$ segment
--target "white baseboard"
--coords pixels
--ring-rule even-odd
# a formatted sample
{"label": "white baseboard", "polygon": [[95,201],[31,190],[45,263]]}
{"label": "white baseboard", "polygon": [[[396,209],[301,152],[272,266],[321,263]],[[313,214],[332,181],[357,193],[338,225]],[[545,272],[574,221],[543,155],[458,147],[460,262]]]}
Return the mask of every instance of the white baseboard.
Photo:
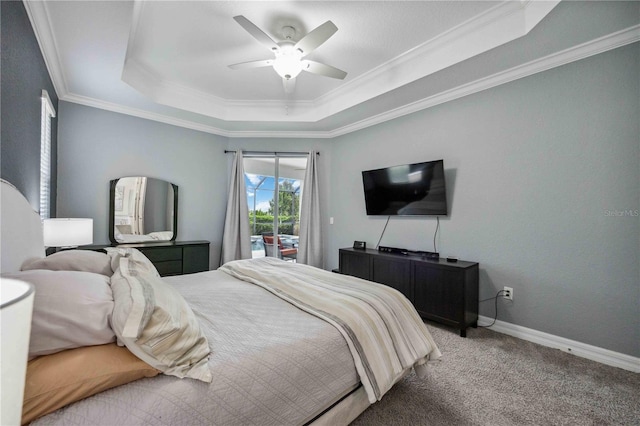
{"label": "white baseboard", "polygon": [[[558,349],[568,353],[608,365],[620,368],[637,373],[640,373],[640,358],[624,354],[561,337],[502,321],[497,320],[491,328],[491,330],[525,340],[548,347]],[[483,326],[487,326],[493,322],[493,318],[483,316],[479,316],[478,325]]]}

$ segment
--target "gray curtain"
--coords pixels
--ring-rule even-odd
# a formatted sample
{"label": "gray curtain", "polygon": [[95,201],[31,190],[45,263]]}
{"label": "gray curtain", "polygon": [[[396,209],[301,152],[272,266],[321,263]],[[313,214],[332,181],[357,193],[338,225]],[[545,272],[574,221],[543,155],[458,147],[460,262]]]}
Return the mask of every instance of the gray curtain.
{"label": "gray curtain", "polygon": [[322,220],[320,210],[320,202],[319,183],[317,167],[317,153],[313,150],[309,155],[305,175],[301,204],[300,223],[299,244],[297,258],[297,262],[321,268],[324,268],[324,254],[322,236]]}
{"label": "gray curtain", "polygon": [[221,265],[232,260],[247,259],[252,258],[251,243],[251,239],[246,192],[244,180],[243,157],[241,150],[237,150],[235,154],[232,167],[225,221],[222,244],[221,257]]}

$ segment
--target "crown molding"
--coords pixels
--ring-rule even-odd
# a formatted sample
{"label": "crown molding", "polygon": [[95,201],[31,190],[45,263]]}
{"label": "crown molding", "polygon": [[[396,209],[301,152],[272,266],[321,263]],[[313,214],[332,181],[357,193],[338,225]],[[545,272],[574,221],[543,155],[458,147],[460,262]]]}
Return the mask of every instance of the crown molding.
{"label": "crown molding", "polygon": [[188,120],[180,119],[159,113],[155,113],[136,108],[83,96],[72,94],[68,94],[59,100],[104,110],[145,119],[184,128],[231,138],[332,138],[331,132],[321,131],[314,132],[308,131],[230,131],[213,126],[198,123]]}
{"label": "crown molding", "polygon": [[51,22],[45,1],[33,1],[23,0],[24,5],[36,38],[38,42],[45,64],[51,78],[56,93],[59,98],[65,96],[68,92],[68,84],[62,68],[56,41]]}
{"label": "crown molding", "polygon": [[226,137],[233,137],[232,133],[223,129],[199,123],[193,121],[176,118],[164,114],[151,112],[137,108],[129,107],[114,103],[74,94],[67,94],[59,100],[100,109],[154,121],[198,131]]}
{"label": "crown molding", "polygon": [[640,25],[631,27],[535,60],[445,91],[401,107],[376,115],[331,131],[332,137],[339,136],[359,130],[428,108],[476,93],[538,73],[573,62],[636,42],[640,41]]}
{"label": "crown molding", "polygon": [[[364,74],[316,100],[319,109],[334,113],[378,96],[487,51],[525,35],[551,11],[561,0],[547,2],[527,1],[506,1],[472,18],[380,66]],[[388,79],[391,74],[394,79]]]}

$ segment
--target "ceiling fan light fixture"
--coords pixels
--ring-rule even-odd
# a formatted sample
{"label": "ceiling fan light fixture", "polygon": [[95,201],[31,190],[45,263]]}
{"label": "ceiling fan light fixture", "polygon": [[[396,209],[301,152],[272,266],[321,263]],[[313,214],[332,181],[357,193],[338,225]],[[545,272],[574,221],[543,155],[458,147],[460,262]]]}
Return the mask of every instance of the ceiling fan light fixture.
{"label": "ceiling fan light fixture", "polygon": [[276,53],[276,58],[273,64],[274,69],[282,78],[289,79],[295,78],[303,69],[303,65],[301,61],[301,55],[299,51],[293,48],[293,45],[286,44],[281,47],[280,51]]}
{"label": "ceiling fan light fixture", "polygon": [[271,66],[282,79],[284,85],[285,93],[292,93],[296,82],[295,78],[303,71],[338,79],[344,79],[348,73],[337,68],[318,62],[302,59],[328,40],[338,29],[330,20],[326,22],[305,35],[297,41],[295,28],[291,26],[282,27],[281,35],[286,39],[280,42],[274,41],[271,37],[242,15],[232,18],[259,42],[269,49],[276,57],[271,60],[258,60],[229,65],[233,69],[244,69]]}

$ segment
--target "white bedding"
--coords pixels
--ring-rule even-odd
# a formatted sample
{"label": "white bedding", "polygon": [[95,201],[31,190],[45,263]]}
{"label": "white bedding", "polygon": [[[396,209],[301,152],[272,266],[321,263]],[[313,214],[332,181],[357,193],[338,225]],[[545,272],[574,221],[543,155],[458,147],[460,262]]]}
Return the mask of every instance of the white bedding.
{"label": "white bedding", "polygon": [[194,380],[162,375],[143,379],[106,391],[77,402],[37,420],[31,424],[99,425],[159,424],[174,425],[289,425],[306,423],[358,386],[359,378],[347,344],[338,330],[328,323],[304,312],[255,285],[240,281],[219,271],[163,278],[182,294],[198,318],[212,349],[209,364],[213,377],[211,384]]}

